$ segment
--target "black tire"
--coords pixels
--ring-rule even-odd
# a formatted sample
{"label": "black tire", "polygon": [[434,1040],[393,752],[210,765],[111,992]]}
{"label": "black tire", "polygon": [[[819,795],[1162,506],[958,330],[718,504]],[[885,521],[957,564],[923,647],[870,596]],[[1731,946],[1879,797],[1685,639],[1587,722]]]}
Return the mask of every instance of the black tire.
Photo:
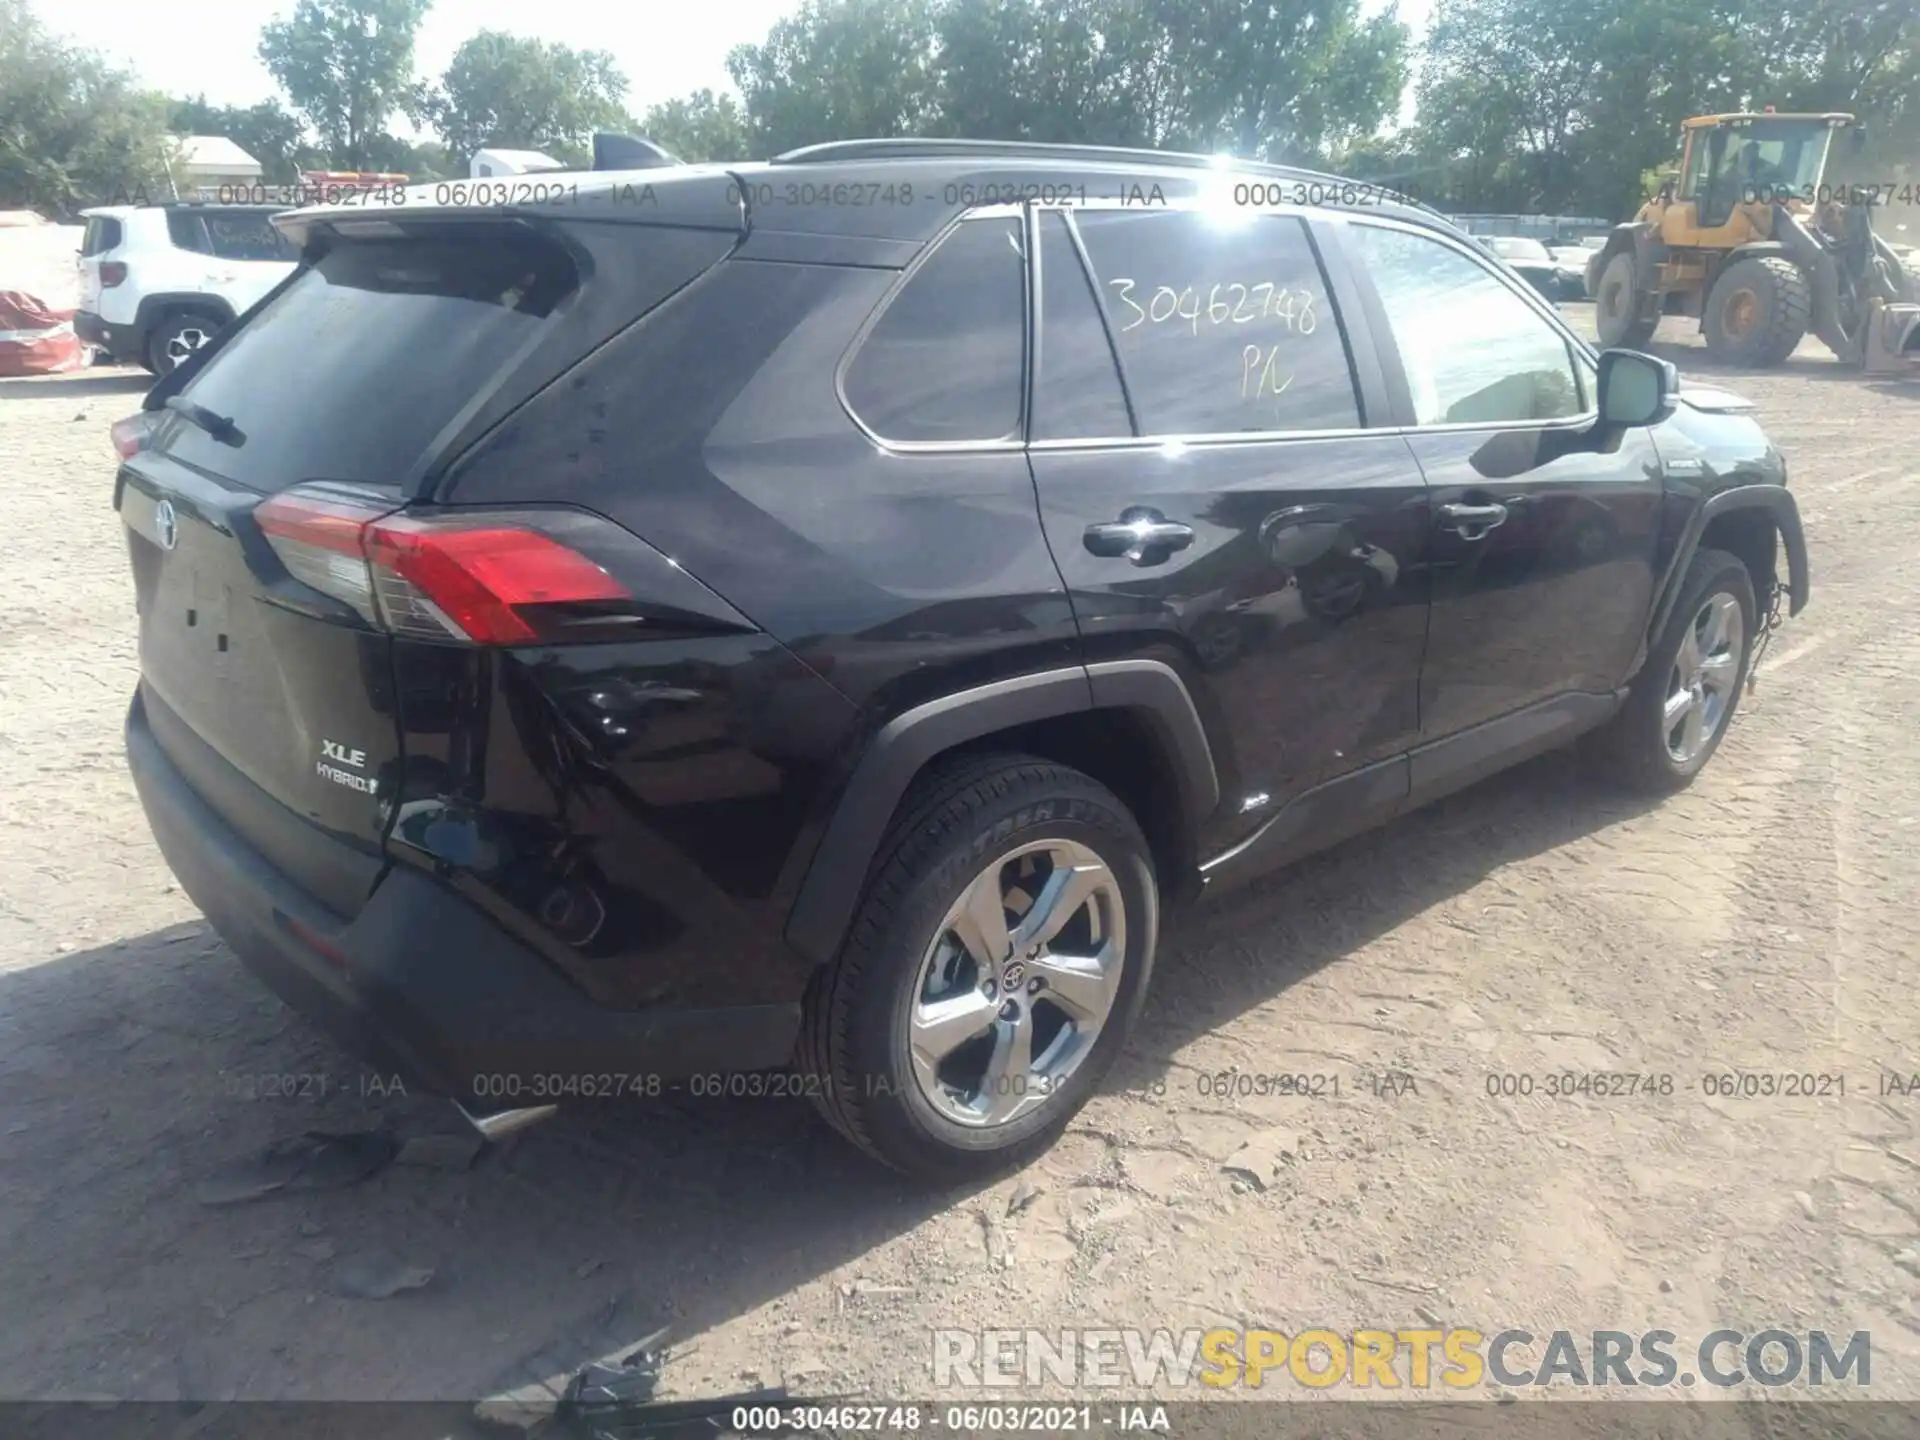
{"label": "black tire", "polygon": [[146,350],[146,366],[152,373],[163,377],[186,358],[186,353],[198,347],[193,337],[200,337],[198,343],[203,344],[223,327],[223,322],[215,316],[194,312],[183,312],[165,316],[150,334]]}
{"label": "black tire", "polygon": [[[796,1061],[823,1116],[852,1143],[886,1165],[919,1178],[947,1182],[980,1180],[1026,1162],[1051,1145],[1093,1092],[1119,1053],[1144,998],[1153,962],[1158,916],[1157,885],[1149,848],[1130,812],[1109,790],[1078,771],[1030,756],[996,753],[935,767],[912,788],[879,851],[868,890],[837,960],[819,974],[809,992]],[[1093,849],[1117,883],[1126,918],[1122,968],[1110,1011],[1080,1063],[1031,1111],[991,1128],[970,1128],[939,1112],[922,1091],[908,1055],[908,1022],[926,956],[949,909],[993,856],[1042,839],[1071,841]]]}
{"label": "black tire", "polygon": [[[1720,362],[1745,368],[1773,367],[1792,354],[1807,332],[1811,313],[1811,289],[1803,272],[1790,261],[1776,256],[1749,256],[1724,268],[1706,298],[1703,329],[1709,353]],[[1743,296],[1750,296],[1754,312],[1745,327],[1731,323]]]}
{"label": "black tire", "polygon": [[[1751,579],[1743,563],[1731,553],[1703,548],[1694,555],[1682,583],[1679,597],[1660,636],[1655,640],[1622,708],[1588,739],[1587,753],[1605,778],[1640,793],[1663,794],[1684,789],[1710,760],[1732,724],[1745,683],[1757,630],[1757,606]],[[1664,710],[1675,683],[1676,664],[1683,640],[1709,602],[1720,596],[1730,597],[1739,609],[1742,631],[1732,685],[1723,710],[1702,749],[1683,762],[1677,759],[1669,745]]]}
{"label": "black tire", "polygon": [[1631,251],[1622,250],[1615,253],[1602,268],[1594,293],[1596,330],[1603,348],[1623,347],[1633,348],[1647,344],[1657,328],[1658,315],[1646,319],[1640,312],[1635,261]]}

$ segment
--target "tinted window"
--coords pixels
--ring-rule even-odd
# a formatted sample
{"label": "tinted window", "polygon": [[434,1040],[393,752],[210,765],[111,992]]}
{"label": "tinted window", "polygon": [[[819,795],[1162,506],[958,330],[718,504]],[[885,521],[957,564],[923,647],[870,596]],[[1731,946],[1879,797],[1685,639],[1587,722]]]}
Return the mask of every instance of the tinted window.
{"label": "tinted window", "polygon": [[1083,212],[1077,219],[1116,338],[1127,384],[1143,434],[1187,434],[1351,428],[1361,423],[1349,363],[1336,315],[1302,223],[1293,217],[1242,214],[1227,218],[1178,210]]}
{"label": "tinted window", "polygon": [[1073,439],[1129,436],[1133,433],[1097,296],[1081,262],[1063,214],[1053,210],[1040,215],[1040,292],[1041,328],[1033,430],[1034,439]]}
{"label": "tinted window", "polygon": [[94,256],[116,248],[122,243],[122,226],[119,220],[106,217],[94,217],[88,219],[83,237],[81,253],[85,256]]}
{"label": "tinted window", "polygon": [[1383,302],[1412,394],[1417,424],[1539,420],[1578,415],[1584,408],[1567,341],[1538,313],[1480,262],[1429,237],[1362,223],[1352,231]]}
{"label": "tinted window", "polygon": [[178,248],[202,254],[214,253],[204,217],[199,212],[183,210],[170,210],[166,215],[170,240]]}
{"label": "tinted window", "polygon": [[244,439],[227,445],[184,421],[167,425],[158,442],[181,458],[267,491],[308,479],[400,483],[444,427],[513,360],[575,281],[571,266],[559,252],[505,233],[457,240],[413,240],[342,243],[304,272],[223,344],[182,392],[193,401],[233,420]]}
{"label": "tinted window", "polygon": [[215,255],[226,260],[292,261],[297,259],[297,253],[291,243],[272,226],[269,212],[256,210],[209,211],[203,218]]}
{"label": "tinted window", "polygon": [[898,291],[860,347],[845,375],[848,405],[874,433],[893,441],[954,442],[1016,437],[1020,429],[1023,384],[1025,267],[1017,219],[995,219],[965,221],[949,235]]}

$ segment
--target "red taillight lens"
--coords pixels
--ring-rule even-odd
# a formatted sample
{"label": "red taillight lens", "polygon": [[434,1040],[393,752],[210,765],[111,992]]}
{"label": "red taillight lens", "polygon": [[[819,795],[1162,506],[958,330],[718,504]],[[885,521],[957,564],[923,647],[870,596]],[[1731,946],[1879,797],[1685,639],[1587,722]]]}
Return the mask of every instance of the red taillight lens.
{"label": "red taillight lens", "polygon": [[111,288],[122,284],[128,277],[128,267],[125,262],[113,261],[100,262],[99,268],[100,282],[103,287]]}
{"label": "red taillight lens", "polygon": [[151,433],[154,421],[152,412],[140,412],[113,422],[110,427],[110,438],[116,452],[121,459],[129,459],[143,449]]}
{"label": "red taillight lens", "polygon": [[[627,590],[594,562],[537,531],[516,527],[454,525],[396,517],[374,523],[365,539],[383,609],[395,630],[417,620],[441,626],[450,622],[458,634],[480,643],[530,643],[540,637],[518,607],[599,602],[629,598]],[[418,600],[423,599],[439,613],[420,617]]]}
{"label": "red taillight lens", "polygon": [[[630,592],[599,564],[538,528],[538,521],[519,515],[412,517],[392,513],[391,506],[349,494],[296,487],[258,506],[254,519],[295,579],[349,604],[373,625],[417,638],[503,645],[537,643],[543,638],[539,612],[555,607],[603,605],[631,599]],[[573,516],[573,522],[620,531],[607,522]]]}

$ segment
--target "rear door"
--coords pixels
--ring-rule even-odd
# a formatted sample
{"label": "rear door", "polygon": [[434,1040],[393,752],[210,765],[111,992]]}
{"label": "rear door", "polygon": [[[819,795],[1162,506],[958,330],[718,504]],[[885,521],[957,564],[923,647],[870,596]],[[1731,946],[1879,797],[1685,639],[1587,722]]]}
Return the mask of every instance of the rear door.
{"label": "rear door", "polygon": [[270,210],[253,208],[209,209],[204,219],[215,264],[210,274],[211,284],[232,306],[236,315],[244,312],[262,298],[290,272],[299,257],[295,246],[271,225]]}
{"label": "rear door", "polygon": [[[329,494],[360,518],[394,509],[477,408],[551,380],[592,338],[568,326],[617,327],[646,267],[636,255],[605,291],[612,313],[596,315],[576,304],[582,275],[574,250],[547,230],[509,223],[384,227],[378,239],[321,241],[314,262],[239,330],[231,332],[152,421],[147,444],[122,467],[117,504],[127,528],[139,613],[142,705],[157,740],[205,801],[288,873],[346,914],[357,907],[363,876],[316,872],[286,824],[294,816],[374,855],[388,817],[381,803],[400,758],[386,619],[361,556],[324,534]],[[716,233],[668,253],[648,292],[655,302],[725,254],[732,238]],[[309,497],[300,540],[263,528],[262,502],[294,494]]]}
{"label": "rear door", "polygon": [[243,313],[290,273],[299,257],[296,247],[271,224],[271,211],[267,208],[194,206],[171,209],[167,216],[169,237],[175,249],[198,259],[194,289],[226,301],[236,315]]}
{"label": "rear door", "polygon": [[1386,402],[1367,332],[1347,313],[1349,283],[1339,266],[1322,266],[1318,226],[1301,213],[1090,207],[1036,212],[1041,322],[1030,454],[1047,535],[1070,592],[1089,660],[1161,657],[1182,673],[1211,724],[1226,800],[1241,832],[1303,790],[1407,749],[1417,731],[1416,689],[1426,626],[1425,551],[1429,530],[1425,485],[1402,438],[1382,424]]}
{"label": "rear door", "polygon": [[1341,225],[1376,310],[1387,374],[1433,500],[1433,609],[1420,704],[1423,734],[1435,739],[1559,695],[1609,693],[1628,674],[1651,608],[1663,489],[1661,462],[1647,429],[1629,429],[1595,445],[1594,367],[1551,310],[1464,243],[1379,217],[1355,217]]}

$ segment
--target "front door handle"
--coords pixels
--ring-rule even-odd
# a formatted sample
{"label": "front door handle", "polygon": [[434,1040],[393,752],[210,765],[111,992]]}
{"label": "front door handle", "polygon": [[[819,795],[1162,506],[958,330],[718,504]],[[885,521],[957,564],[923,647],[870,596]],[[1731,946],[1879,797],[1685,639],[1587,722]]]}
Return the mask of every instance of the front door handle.
{"label": "front door handle", "polygon": [[1084,544],[1092,554],[1108,558],[1124,556],[1136,565],[1161,564],[1175,551],[1187,548],[1193,542],[1195,531],[1185,524],[1169,521],[1159,511],[1146,507],[1130,507],[1115,521],[1089,525],[1084,534]]}
{"label": "front door handle", "polygon": [[1509,514],[1508,506],[1498,503],[1476,504],[1449,503],[1438,506],[1441,527],[1453,530],[1469,541],[1481,539],[1494,528],[1504,523]]}

